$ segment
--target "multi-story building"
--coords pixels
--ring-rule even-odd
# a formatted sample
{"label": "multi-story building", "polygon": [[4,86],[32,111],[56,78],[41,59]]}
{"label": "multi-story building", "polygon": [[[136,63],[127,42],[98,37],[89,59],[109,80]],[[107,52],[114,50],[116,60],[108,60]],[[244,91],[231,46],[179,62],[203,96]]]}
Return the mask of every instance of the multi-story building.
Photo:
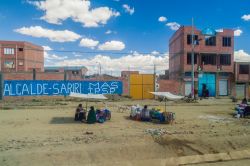
{"label": "multi-story building", "polygon": [[235,62],[235,95],[238,98],[249,98],[250,96],[250,62]]}
{"label": "multi-story building", "polygon": [[0,70],[3,72],[12,72],[27,71],[31,71],[34,69],[37,71],[43,71],[44,69],[44,51],[43,47],[32,44],[32,43],[20,41],[0,41]]}
{"label": "multi-story building", "polygon": [[[192,26],[184,26],[175,32],[175,34],[170,38],[169,45],[169,75],[170,79],[174,80],[178,80],[181,84],[179,87],[179,93],[183,95],[189,95],[192,91],[191,86],[192,88],[192,52],[194,51],[194,78],[195,84],[194,88],[198,90],[199,97],[202,95],[202,89],[204,88],[208,89],[209,96],[227,96],[231,94],[233,86],[234,60],[234,30],[225,29],[221,32],[217,32],[209,28],[205,29],[202,31],[194,28],[194,50],[192,49]],[[207,33],[214,34],[213,36],[203,35]]]}

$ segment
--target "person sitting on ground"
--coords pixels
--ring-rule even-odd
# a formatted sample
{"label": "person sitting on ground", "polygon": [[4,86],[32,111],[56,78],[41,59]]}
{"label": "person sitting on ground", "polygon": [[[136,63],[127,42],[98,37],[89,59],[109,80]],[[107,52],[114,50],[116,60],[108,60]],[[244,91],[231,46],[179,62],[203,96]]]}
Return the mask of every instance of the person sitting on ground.
{"label": "person sitting on ground", "polygon": [[93,106],[91,106],[89,112],[88,111],[87,122],[88,124],[92,124],[96,122],[96,114],[95,110]]}
{"label": "person sitting on ground", "polygon": [[141,120],[144,121],[150,121],[151,119],[150,115],[150,111],[148,110],[147,105],[145,105],[141,112]]}
{"label": "person sitting on ground", "polygon": [[79,121],[83,121],[81,122],[86,121],[86,110],[83,109],[82,104],[81,105],[79,115]]}
{"label": "person sitting on ground", "polygon": [[105,120],[105,115],[104,111],[102,111],[98,109],[97,108],[96,115],[96,121],[100,123],[104,123],[106,119]]}
{"label": "person sitting on ground", "polygon": [[240,104],[239,104],[235,107],[236,111],[236,115],[237,113],[239,117],[243,117],[244,115],[243,116],[245,108],[248,106],[247,100],[245,97]]}
{"label": "person sitting on ground", "polygon": [[75,121],[82,121],[84,117],[84,112],[82,107],[82,103],[81,105],[80,103],[76,109],[75,114]]}
{"label": "person sitting on ground", "polygon": [[243,104],[247,105],[248,103],[246,98],[244,98],[241,103],[242,104]]}

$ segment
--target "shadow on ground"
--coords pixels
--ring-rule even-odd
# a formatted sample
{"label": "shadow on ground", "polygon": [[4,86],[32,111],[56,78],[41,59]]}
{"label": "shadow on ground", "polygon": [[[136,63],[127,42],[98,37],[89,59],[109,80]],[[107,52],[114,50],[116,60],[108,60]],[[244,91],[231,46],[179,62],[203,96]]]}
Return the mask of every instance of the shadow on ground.
{"label": "shadow on ground", "polygon": [[74,118],[72,117],[53,117],[50,122],[50,124],[68,124],[73,123],[78,124],[79,122],[74,121]]}
{"label": "shadow on ground", "polygon": [[159,125],[166,125],[167,124],[168,125],[170,123],[165,123],[158,121],[160,120],[153,119],[150,121],[146,121],[134,120],[132,119],[128,116],[123,116],[124,119],[127,120],[140,123],[149,123]]}

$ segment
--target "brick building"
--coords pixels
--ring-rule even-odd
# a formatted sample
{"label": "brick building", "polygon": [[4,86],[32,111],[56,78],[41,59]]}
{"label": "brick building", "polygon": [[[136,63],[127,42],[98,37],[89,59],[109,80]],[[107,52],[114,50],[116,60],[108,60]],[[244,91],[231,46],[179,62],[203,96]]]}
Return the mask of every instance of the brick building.
{"label": "brick building", "polygon": [[64,66],[66,67],[62,66],[49,66],[44,68],[44,72],[48,75],[52,75],[58,73],[65,73],[65,77],[67,77],[64,79],[71,80],[81,80],[85,79],[85,76],[88,70],[85,66]]}
{"label": "brick building", "polygon": [[32,44],[32,43],[20,41],[0,41],[0,70],[3,72],[12,72],[27,71],[31,71],[36,68],[36,71],[43,71],[44,69],[44,51],[43,47]]}
{"label": "brick building", "polygon": [[245,98],[243,97],[249,98],[250,96],[250,62],[235,62],[235,72],[234,70],[235,76],[235,96],[238,98]]}
{"label": "brick building", "polygon": [[[194,58],[195,84],[194,88],[198,90],[199,97],[202,93],[202,90],[204,87],[208,89],[209,93],[209,96],[227,96],[231,94],[233,89],[234,67],[234,30],[225,29],[221,32],[216,32],[213,30],[208,28],[202,31],[194,28],[194,39],[195,43],[194,54]],[[191,75],[192,67],[191,63],[192,51],[192,26],[184,26],[175,32],[175,34],[170,38],[169,45],[169,76],[171,80],[175,80],[180,82],[181,84],[179,93],[183,95],[187,95],[191,93]],[[215,34],[214,36],[207,36],[203,35],[205,31]]]}

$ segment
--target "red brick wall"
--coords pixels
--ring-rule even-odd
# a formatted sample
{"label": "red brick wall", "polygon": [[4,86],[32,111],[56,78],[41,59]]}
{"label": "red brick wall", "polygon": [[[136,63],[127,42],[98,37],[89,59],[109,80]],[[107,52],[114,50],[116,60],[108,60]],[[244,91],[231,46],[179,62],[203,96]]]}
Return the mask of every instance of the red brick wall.
{"label": "red brick wall", "polygon": [[36,73],[36,80],[64,80],[64,73]]}
{"label": "red brick wall", "polygon": [[22,72],[13,73],[7,72],[8,73],[3,73],[4,79],[5,80],[32,80],[33,78],[33,74],[29,72],[24,73]]}
{"label": "red brick wall", "polygon": [[182,88],[181,82],[180,82],[176,80],[159,80],[157,81],[159,85],[159,92],[170,92],[174,94],[181,94]]}
{"label": "red brick wall", "polygon": [[239,82],[247,82],[245,83],[250,82],[250,70],[248,75],[246,74],[239,74],[239,66],[242,65],[249,65],[249,70],[250,68],[250,62],[236,62],[235,65],[235,72],[234,70],[236,81]]}
{"label": "red brick wall", "polygon": [[174,79],[178,78],[180,73],[183,69],[183,65],[182,65],[184,60],[183,60],[184,42],[184,32],[183,27],[176,31],[175,33],[172,37],[169,42],[169,75],[170,79]]}

